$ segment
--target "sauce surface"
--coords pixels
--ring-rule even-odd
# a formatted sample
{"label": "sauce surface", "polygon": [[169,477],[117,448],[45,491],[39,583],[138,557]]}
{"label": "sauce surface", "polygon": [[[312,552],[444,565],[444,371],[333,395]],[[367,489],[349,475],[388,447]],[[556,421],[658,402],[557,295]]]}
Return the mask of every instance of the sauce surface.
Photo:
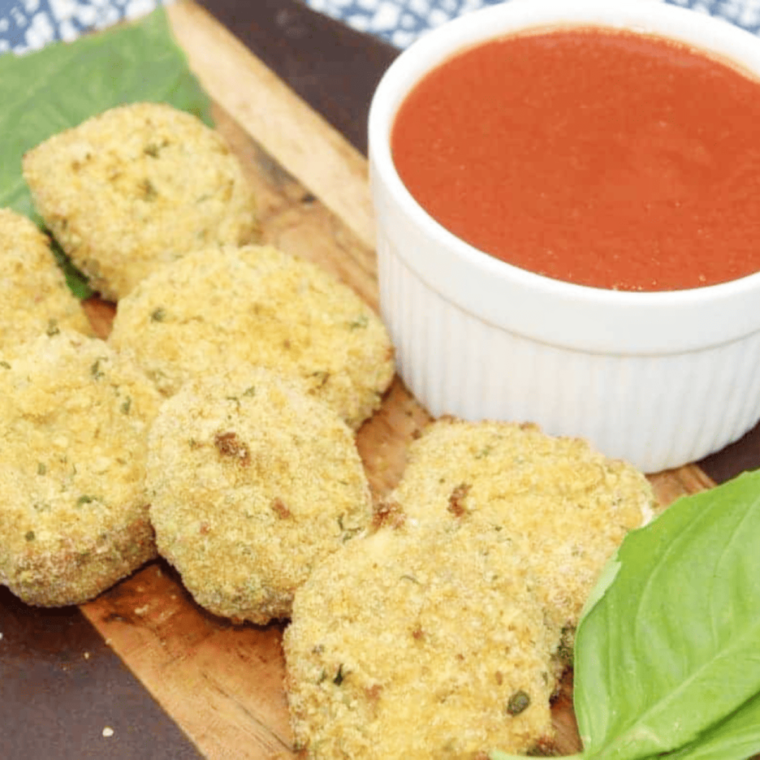
{"label": "sauce surface", "polygon": [[760,270],[760,82],[722,62],[662,38],[591,28],[569,28],[498,39],[458,54],[427,75],[402,103],[392,130],[392,155],[402,181],[421,206],[444,227],[479,249],[522,268],[557,279],[601,288],[642,291],[687,289],[731,280]]}

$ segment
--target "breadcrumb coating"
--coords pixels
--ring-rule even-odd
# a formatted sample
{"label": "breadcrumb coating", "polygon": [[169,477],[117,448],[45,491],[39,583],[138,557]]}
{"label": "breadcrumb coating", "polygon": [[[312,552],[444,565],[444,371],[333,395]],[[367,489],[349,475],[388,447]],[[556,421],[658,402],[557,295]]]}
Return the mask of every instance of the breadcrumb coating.
{"label": "breadcrumb coating", "polygon": [[192,115],[160,103],[139,103],[116,107],[56,135],[26,153],[23,159],[23,173],[38,211],[65,252],[88,277],[91,285],[106,299],[117,300],[128,294],[150,271],[191,251],[217,244],[240,244],[252,242],[258,235],[253,195],[237,159],[221,136]]}
{"label": "breadcrumb coating", "polygon": [[218,615],[261,624],[290,615],[293,593],[320,559],[335,551],[369,524],[372,512],[368,482],[350,430],[328,407],[304,394],[301,388],[263,369],[239,367],[233,372],[190,383],[164,404],[151,431],[147,481],[152,500],[151,511],[159,552],[177,568],[184,584],[199,604]]}
{"label": "breadcrumb coating", "polygon": [[64,276],[57,264],[50,249],[49,240],[33,222],[9,209],[0,209],[0,351],[38,337],[42,333],[68,328],[87,334],[91,333],[90,325],[78,301],[67,287]]}
{"label": "breadcrumb coating", "polygon": [[374,760],[467,758],[485,760],[489,751],[524,752],[551,739],[550,699],[556,684],[552,655],[558,636],[545,626],[541,608],[530,589],[530,577],[522,560],[514,555],[502,531],[476,518],[453,521],[444,519],[413,525],[396,511],[382,528],[327,558],[296,593],[290,626],[285,630],[286,686],[296,744],[310,759],[359,758]]}
{"label": "breadcrumb coating", "polygon": [[328,404],[354,429],[377,409],[394,373],[393,351],[387,331],[373,310],[353,291],[318,266],[264,245],[197,251],[155,273],[120,302],[109,341],[118,351],[128,351],[165,396],[174,395],[187,380],[205,375],[209,368],[240,363],[264,366],[285,375],[301,377],[308,385],[309,393]]}
{"label": "breadcrumb coating", "polygon": [[18,356],[0,358],[0,581],[27,603],[42,606],[60,606],[89,600],[156,555],[144,481],[148,428],[157,413],[161,398],[147,379],[126,359],[115,354],[103,341],[63,330],[52,336],[44,335],[24,345]]}
{"label": "breadcrumb coating", "polygon": [[626,533],[651,519],[655,500],[650,484],[642,474],[626,462],[605,458],[580,439],[551,437],[542,433],[536,425],[495,422],[470,422],[444,417],[428,426],[408,450],[408,462],[401,481],[388,500],[418,519],[439,519],[446,515],[455,520],[464,515],[475,515],[501,528],[513,551],[530,565],[537,579],[539,593],[553,624],[574,629],[585,602],[607,560],[615,553]]}

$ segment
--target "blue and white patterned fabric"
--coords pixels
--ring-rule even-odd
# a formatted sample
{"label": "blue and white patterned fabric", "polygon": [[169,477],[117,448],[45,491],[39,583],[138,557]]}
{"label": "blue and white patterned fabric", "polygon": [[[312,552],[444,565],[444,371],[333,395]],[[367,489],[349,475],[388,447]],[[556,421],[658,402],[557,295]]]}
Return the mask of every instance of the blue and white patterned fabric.
{"label": "blue and white patterned fabric", "polygon": [[[467,12],[487,6],[497,4],[504,0],[304,0],[311,8],[343,21],[353,28],[375,35],[400,48],[406,47],[421,34],[430,29]],[[724,18],[754,33],[760,33],[760,0],[666,0],[666,2]]]}
{"label": "blue and white patterned fabric", "polygon": [[40,48],[56,40],[71,41],[86,31],[107,28],[122,19],[136,18],[146,14],[161,4],[162,0],[0,0],[0,53],[8,51],[22,53]]}
{"label": "blue and white patterned fabric", "polygon": [[[87,30],[105,28],[124,18],[136,18],[171,0],[0,0],[0,52],[12,51],[20,53],[39,48],[55,40],[72,40]],[[400,48],[404,48],[427,30],[465,13],[504,0],[303,0],[313,9],[340,20],[353,28],[375,35]],[[760,0],[664,0],[672,4],[689,7],[698,11],[722,17],[754,33],[760,33]],[[255,2],[259,0],[241,0],[241,2]]]}

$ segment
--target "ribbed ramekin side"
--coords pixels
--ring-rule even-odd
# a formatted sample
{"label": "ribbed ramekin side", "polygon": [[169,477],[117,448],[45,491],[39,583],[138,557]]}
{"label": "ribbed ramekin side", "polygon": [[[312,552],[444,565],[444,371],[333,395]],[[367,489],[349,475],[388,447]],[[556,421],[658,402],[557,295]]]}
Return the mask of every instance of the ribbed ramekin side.
{"label": "ribbed ramekin side", "polygon": [[[433,415],[451,414],[475,421],[484,418],[536,423],[549,434],[584,437],[606,455],[628,460],[647,472],[673,467],[698,459],[738,438],[760,418],[760,336],[755,335],[717,347],[665,356],[592,354],[538,342],[491,325],[441,297],[406,265],[391,243],[382,237],[378,242],[382,311],[396,347],[399,373],[411,391]],[[715,400],[730,398],[728,406]]]}

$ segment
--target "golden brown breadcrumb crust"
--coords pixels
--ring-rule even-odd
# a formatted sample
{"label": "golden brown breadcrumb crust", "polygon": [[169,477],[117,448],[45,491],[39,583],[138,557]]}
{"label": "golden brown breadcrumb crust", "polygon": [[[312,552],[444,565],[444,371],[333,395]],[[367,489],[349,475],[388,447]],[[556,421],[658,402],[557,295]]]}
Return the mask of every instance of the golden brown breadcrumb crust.
{"label": "golden brown breadcrumb crust", "polygon": [[541,607],[530,590],[531,580],[521,559],[515,556],[500,530],[471,516],[461,521],[443,519],[415,525],[412,520],[384,526],[368,537],[358,538],[325,560],[296,593],[290,626],[285,630],[286,687],[296,743],[310,759],[361,758],[368,760],[482,759],[493,749],[522,753],[551,737],[550,699],[556,683],[552,656],[558,633],[546,627]]}
{"label": "golden brown breadcrumb crust", "polygon": [[46,332],[54,332],[62,328],[68,328],[91,335],[90,325],[79,303],[67,286],[63,274],[56,263],[50,248],[50,240],[29,219],[9,209],[0,209],[0,350],[7,350],[10,346],[28,341]]}
{"label": "golden brown breadcrumb crust", "polygon": [[356,293],[319,267],[268,246],[248,245],[258,236],[252,192],[224,140],[194,117],[162,104],[143,103],[113,109],[45,142],[24,156],[24,173],[39,211],[63,248],[104,296],[120,302],[108,343],[75,334],[90,328],[53,262],[46,239],[28,220],[0,209],[0,263],[10,275],[0,282],[0,431],[0,581],[29,604],[52,606],[87,601],[160,552],[176,569],[198,604],[219,616],[261,624],[291,616],[284,638],[287,697],[297,751],[312,760],[485,759],[493,749],[520,754],[552,743],[550,700],[581,609],[604,564],[629,532],[651,517],[654,498],[648,481],[630,465],[602,457],[581,440],[546,436],[534,425],[442,419],[428,426],[408,450],[408,464],[399,485],[375,510],[353,433],[377,408],[394,375],[393,348],[383,323]]}
{"label": "golden brown breadcrumb crust", "polygon": [[237,159],[221,136],[192,115],[162,103],[139,103],[116,107],[51,137],[23,157],[23,173],[38,211],[65,252],[88,277],[92,287],[108,299],[117,300],[126,295],[152,270],[191,251],[217,244],[242,244],[254,241],[258,233],[253,195]]}
{"label": "golden brown breadcrumb crust", "polygon": [[540,594],[552,621],[559,626],[575,627],[584,604],[603,567],[621,543],[626,533],[650,519],[655,501],[650,484],[640,472],[625,462],[604,457],[580,439],[545,436],[536,425],[495,422],[469,422],[445,417],[427,427],[408,450],[408,462],[401,481],[388,499],[410,515],[422,520],[445,517],[455,520],[472,514],[500,527],[515,553],[524,558],[536,576]]}
{"label": "golden brown breadcrumb crust", "polygon": [[165,395],[175,394],[186,380],[201,377],[212,368],[243,363],[264,366],[282,374],[300,377],[307,385],[310,394],[329,405],[354,429],[377,409],[394,373],[393,351],[387,331],[378,316],[348,287],[318,266],[264,245],[197,251],[153,274],[120,302],[109,341],[117,350],[129,352]]}
{"label": "golden brown breadcrumb crust", "polygon": [[161,398],[150,383],[128,360],[115,354],[103,341],[63,330],[52,336],[44,335],[23,347],[18,356],[0,359],[0,581],[28,604],[57,606],[84,602],[98,594],[156,555],[144,481],[148,428],[158,410]]}
{"label": "golden brown breadcrumb crust", "polygon": [[289,615],[294,591],[307,577],[319,560],[340,548],[370,523],[372,509],[369,487],[351,430],[328,407],[304,394],[299,387],[263,369],[239,367],[233,372],[190,383],[163,405],[150,434],[148,484],[152,499],[150,512],[160,553],[178,569],[183,581],[198,603],[218,615],[262,624]]}

